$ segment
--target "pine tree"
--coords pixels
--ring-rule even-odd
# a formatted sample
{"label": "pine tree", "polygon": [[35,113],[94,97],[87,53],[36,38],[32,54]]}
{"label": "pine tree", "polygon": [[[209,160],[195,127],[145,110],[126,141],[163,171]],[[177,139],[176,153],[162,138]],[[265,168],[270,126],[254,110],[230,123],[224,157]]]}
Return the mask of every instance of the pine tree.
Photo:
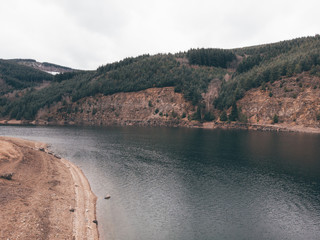
{"label": "pine tree", "polygon": [[235,121],[238,120],[238,110],[236,102],[234,102],[232,106],[232,108],[231,112],[229,116],[229,120],[231,121]]}
{"label": "pine tree", "polygon": [[227,121],[228,119],[226,111],[225,110],[223,111],[222,112],[220,116],[220,121]]}

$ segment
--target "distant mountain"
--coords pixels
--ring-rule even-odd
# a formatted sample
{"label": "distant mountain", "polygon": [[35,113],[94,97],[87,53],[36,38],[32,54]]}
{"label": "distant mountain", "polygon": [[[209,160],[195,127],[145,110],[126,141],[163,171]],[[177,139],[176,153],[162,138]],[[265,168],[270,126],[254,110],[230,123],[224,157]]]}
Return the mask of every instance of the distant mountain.
{"label": "distant mountain", "polygon": [[6,60],[0,59],[0,95],[9,92],[20,89],[24,89],[29,87],[33,87],[43,83],[43,81],[53,81],[53,76],[46,72],[27,66],[21,65],[14,61],[10,60]]}
{"label": "distant mountain", "polygon": [[54,75],[57,74],[61,73],[70,72],[76,71],[77,70],[68,67],[57,65],[52,63],[42,62],[42,63],[32,59],[12,59],[8,61],[10,61],[26,66],[46,72]]}
{"label": "distant mountain", "polygon": [[[232,122],[250,125],[259,124],[283,124],[320,128],[320,35],[306,37],[275,43],[235,49],[193,49],[175,54],[144,55],[101,66],[96,71],[76,71],[53,64],[42,63],[40,68],[50,71],[66,71],[49,78],[49,84],[13,95],[0,95],[0,113],[3,119],[16,119],[29,122],[35,120],[39,123],[66,124],[105,125],[117,124],[124,125],[199,125],[208,123],[216,125]],[[40,65],[33,60],[11,60],[10,64],[22,64],[35,67]],[[15,77],[18,81],[34,83],[38,81],[26,81],[25,75],[16,74]],[[11,71],[3,71],[7,74]]]}

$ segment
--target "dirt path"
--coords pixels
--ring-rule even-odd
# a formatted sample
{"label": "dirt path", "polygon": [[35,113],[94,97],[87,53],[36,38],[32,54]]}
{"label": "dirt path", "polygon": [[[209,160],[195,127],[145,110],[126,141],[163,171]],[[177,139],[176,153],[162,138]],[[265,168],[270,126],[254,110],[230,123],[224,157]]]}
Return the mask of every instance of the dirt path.
{"label": "dirt path", "polygon": [[95,218],[95,197],[91,191],[89,184],[87,180],[79,168],[73,164],[64,159],[60,159],[46,151],[45,144],[27,141],[19,139],[0,137],[0,176],[4,176],[9,173],[14,173],[11,180],[0,178],[0,204],[1,208],[0,219],[0,239],[82,239],[98,239],[98,232],[96,224],[92,222]]}

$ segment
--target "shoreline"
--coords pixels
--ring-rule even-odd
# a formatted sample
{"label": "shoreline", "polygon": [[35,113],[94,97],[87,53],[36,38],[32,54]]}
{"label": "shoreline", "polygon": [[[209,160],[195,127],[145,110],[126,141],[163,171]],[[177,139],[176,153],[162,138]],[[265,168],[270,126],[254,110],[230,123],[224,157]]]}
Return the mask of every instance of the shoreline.
{"label": "shoreline", "polygon": [[[0,239],[74,239],[78,240],[82,239],[99,240],[99,234],[97,224],[93,222],[96,218],[96,202],[97,198],[92,191],[88,181],[81,169],[71,162],[56,155],[47,149],[47,144],[16,138],[0,136],[0,203],[2,207],[2,216],[0,219]],[[12,178],[6,178],[8,173],[13,173]]]}
{"label": "shoreline", "polygon": [[75,217],[73,223],[73,234],[76,239],[88,239],[98,240],[99,238],[98,224],[94,223],[93,220],[97,220],[96,215],[96,203],[97,199],[96,195],[92,191],[89,182],[80,168],[73,163],[61,157],[61,160],[65,166],[69,169],[74,181],[76,199],[75,212]]}
{"label": "shoreline", "polygon": [[[119,127],[123,126],[152,127],[174,127],[191,128],[214,129],[237,129],[244,130],[261,131],[284,132],[307,133],[320,134],[320,128],[311,127],[307,127],[302,125],[292,125],[284,123],[276,124],[257,124],[234,122],[219,122],[221,121],[213,122],[206,122],[202,123],[200,122],[193,121],[189,122],[183,122],[171,125],[154,125],[141,122],[137,122],[136,124],[128,124],[102,125],[96,127],[120,126]],[[93,127],[96,125],[87,125],[71,124],[67,123],[61,124],[46,122],[37,123],[28,121],[16,120],[0,120],[0,126],[71,126],[80,127],[84,126],[89,127]]]}
{"label": "shoreline", "polygon": [[215,123],[210,122],[206,123],[202,123],[204,124],[198,128],[211,129],[234,129],[255,131],[274,132],[284,132],[301,133],[305,133],[320,134],[320,128],[307,127],[299,125],[279,124],[255,124],[241,123],[235,122],[227,123],[217,122]]}

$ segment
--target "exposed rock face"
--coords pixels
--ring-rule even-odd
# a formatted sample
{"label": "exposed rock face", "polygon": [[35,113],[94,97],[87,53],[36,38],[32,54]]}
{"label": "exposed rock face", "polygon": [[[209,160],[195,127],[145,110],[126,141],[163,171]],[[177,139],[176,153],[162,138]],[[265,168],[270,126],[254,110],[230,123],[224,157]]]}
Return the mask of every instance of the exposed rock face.
{"label": "exposed rock face", "polygon": [[302,74],[298,76],[284,79],[277,81],[271,84],[267,84],[265,89],[260,88],[251,90],[246,93],[244,98],[239,101],[238,106],[242,107],[242,111],[248,118],[248,122],[252,124],[269,124],[273,123],[274,116],[277,115],[280,123],[292,126],[300,126],[318,128],[320,127],[319,115],[320,113],[320,79],[319,77]]}
{"label": "exposed rock face", "polygon": [[167,87],[163,88],[153,88],[137,92],[119,93],[107,96],[101,95],[81,99],[74,103],[66,101],[48,109],[44,109],[37,114],[37,123],[91,125],[134,125],[157,126],[172,126],[185,125],[189,123],[188,118],[194,112],[194,108],[191,103],[185,101],[181,93],[175,93],[173,87]]}
{"label": "exposed rock face", "polygon": [[[241,112],[241,116],[247,116],[247,123],[241,119],[242,122],[221,122],[217,116],[221,116],[221,112],[213,107],[214,99],[218,96],[218,92],[221,84],[218,80],[213,80],[210,84],[207,92],[202,95],[205,104],[206,110],[212,111],[216,117],[216,122],[204,122],[192,121],[192,115],[196,112],[196,108],[191,103],[186,101],[181,93],[175,93],[173,87],[157,88],[153,88],[137,92],[117,93],[109,96],[99,95],[92,97],[83,98],[76,102],[71,101],[67,98],[51,107],[40,110],[33,124],[74,125],[93,125],[97,126],[120,125],[163,126],[185,126],[211,128],[232,128],[251,129],[267,131],[275,130],[278,131],[291,131],[320,132],[320,78],[304,73],[298,76],[282,79],[273,83],[268,83],[264,86],[247,91],[244,97],[237,102],[238,108]],[[19,123],[3,120],[0,124]],[[274,125],[274,119],[276,115],[278,119],[278,123]],[[226,112],[230,114],[231,108]],[[31,122],[21,122],[22,124]]]}

